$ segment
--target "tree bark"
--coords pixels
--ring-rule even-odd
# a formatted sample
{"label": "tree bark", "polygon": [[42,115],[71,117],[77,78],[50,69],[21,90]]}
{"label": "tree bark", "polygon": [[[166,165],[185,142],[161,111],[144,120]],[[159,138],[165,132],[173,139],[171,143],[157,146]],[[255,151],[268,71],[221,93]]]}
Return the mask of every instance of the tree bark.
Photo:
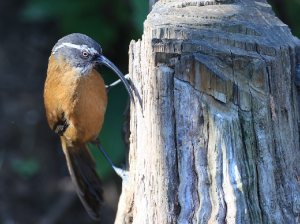
{"label": "tree bark", "polygon": [[149,14],[152,10],[152,8],[155,3],[159,1],[160,0],[149,0]]}
{"label": "tree bark", "polygon": [[252,1],[248,0],[230,1],[160,0],[154,7],[144,24],[144,34],[142,40],[130,42],[129,59],[129,74],[143,101],[143,115],[140,108],[131,106],[130,115],[129,159],[130,183],[123,186],[115,224],[126,223],[144,224],[153,223],[247,223],[251,224],[268,223],[300,223],[300,160],[299,135],[300,41],[290,33],[289,28],[274,16],[270,6],[263,0]]}

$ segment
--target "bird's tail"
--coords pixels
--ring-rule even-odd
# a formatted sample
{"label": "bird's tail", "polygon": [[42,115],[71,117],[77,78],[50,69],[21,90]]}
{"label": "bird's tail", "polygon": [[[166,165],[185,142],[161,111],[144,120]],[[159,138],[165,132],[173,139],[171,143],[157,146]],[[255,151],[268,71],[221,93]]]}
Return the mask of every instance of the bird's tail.
{"label": "bird's tail", "polygon": [[70,174],[78,195],[86,210],[93,219],[98,220],[100,219],[100,208],[103,201],[103,190],[102,183],[96,171],[96,165],[92,157],[87,144],[88,143],[77,146],[68,146],[65,139],[61,136],[62,145],[66,158]]}

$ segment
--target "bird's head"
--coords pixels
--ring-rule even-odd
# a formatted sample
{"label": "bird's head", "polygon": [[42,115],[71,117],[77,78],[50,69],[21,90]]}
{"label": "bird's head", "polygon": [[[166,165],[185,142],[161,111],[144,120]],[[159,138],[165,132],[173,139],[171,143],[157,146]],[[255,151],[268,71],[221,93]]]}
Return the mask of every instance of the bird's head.
{"label": "bird's head", "polygon": [[132,92],[128,83],[123,75],[115,65],[105,57],[102,54],[102,50],[99,44],[95,41],[86,35],[77,33],[73,33],[62,38],[56,43],[52,50],[52,55],[54,55],[55,60],[59,62],[62,60],[70,65],[72,69],[76,69],[81,76],[89,75],[94,67],[98,64],[102,64],[108,67],[112,70],[117,74],[124,84],[128,92],[131,99],[134,104],[134,100]]}

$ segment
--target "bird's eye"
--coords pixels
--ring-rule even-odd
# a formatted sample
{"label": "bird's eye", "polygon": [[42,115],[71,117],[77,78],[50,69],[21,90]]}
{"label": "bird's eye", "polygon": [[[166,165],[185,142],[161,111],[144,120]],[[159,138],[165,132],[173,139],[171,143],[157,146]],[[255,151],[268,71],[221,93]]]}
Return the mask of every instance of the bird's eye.
{"label": "bird's eye", "polygon": [[88,52],[84,52],[81,54],[85,57],[88,57],[89,55],[89,53]]}

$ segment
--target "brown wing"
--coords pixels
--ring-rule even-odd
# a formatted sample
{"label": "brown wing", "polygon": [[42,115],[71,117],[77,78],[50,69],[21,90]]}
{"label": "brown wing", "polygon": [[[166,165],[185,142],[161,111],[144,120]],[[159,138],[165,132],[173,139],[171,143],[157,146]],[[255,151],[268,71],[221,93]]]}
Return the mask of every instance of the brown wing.
{"label": "brown wing", "polygon": [[55,131],[57,134],[62,135],[68,126],[68,122],[66,122],[65,113],[61,105],[60,106],[61,91],[63,91],[61,87],[61,84],[62,80],[56,76],[62,76],[62,72],[52,54],[49,60],[49,65],[47,74],[47,78],[45,83],[44,92],[44,101],[46,113],[47,120],[51,129]]}

